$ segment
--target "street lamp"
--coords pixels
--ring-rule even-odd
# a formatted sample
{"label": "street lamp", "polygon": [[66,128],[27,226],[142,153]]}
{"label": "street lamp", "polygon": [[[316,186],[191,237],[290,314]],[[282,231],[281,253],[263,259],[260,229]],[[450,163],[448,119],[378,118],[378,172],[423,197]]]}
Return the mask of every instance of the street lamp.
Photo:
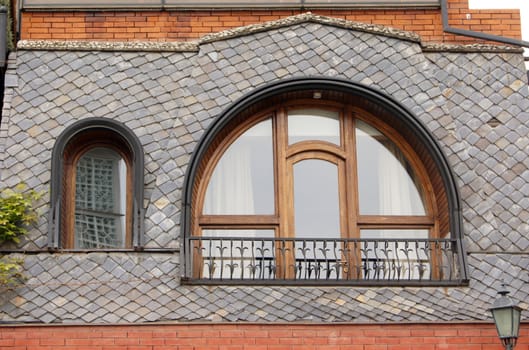
{"label": "street lamp", "polygon": [[505,284],[502,284],[501,290],[497,293],[500,295],[495,301],[493,305],[489,310],[491,311],[497,330],[500,339],[506,350],[512,350],[516,344],[519,332],[519,328],[521,315],[521,308],[513,303],[513,301],[506,295],[510,293],[506,288]]}

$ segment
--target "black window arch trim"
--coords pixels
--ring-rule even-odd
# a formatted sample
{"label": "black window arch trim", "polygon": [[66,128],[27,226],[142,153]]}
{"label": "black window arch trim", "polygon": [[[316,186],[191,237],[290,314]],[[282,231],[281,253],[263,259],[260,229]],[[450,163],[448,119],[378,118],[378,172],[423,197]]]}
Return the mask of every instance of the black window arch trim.
{"label": "black window arch trim", "polygon": [[468,275],[463,243],[463,226],[459,190],[448,160],[437,141],[427,128],[411,111],[391,97],[375,89],[362,84],[338,78],[318,77],[302,77],[273,82],[248,93],[224,110],[210,125],[198,143],[192,155],[185,175],[182,199],[181,224],[181,267],[181,279],[187,282],[192,274],[192,267],[190,261],[186,258],[190,253],[189,238],[191,234],[192,197],[195,178],[202,159],[214,139],[229,122],[251,106],[271,97],[286,93],[307,90],[329,90],[358,96],[378,105],[396,117],[417,139],[427,150],[429,155],[433,160],[444,184],[449,208],[451,239],[456,240],[457,244],[455,247],[459,261],[460,279],[453,284],[460,285],[468,284]]}
{"label": "black window arch trim", "polygon": [[60,236],[61,218],[61,200],[63,195],[62,176],[64,170],[63,157],[65,150],[69,143],[84,132],[97,129],[104,130],[114,133],[125,141],[128,145],[131,151],[133,178],[132,188],[133,192],[132,239],[132,247],[135,249],[141,249],[144,245],[144,226],[143,222],[144,218],[143,200],[144,182],[144,155],[142,146],[138,138],[132,130],[120,122],[111,119],[96,117],[79,120],[70,125],[60,134],[55,143],[52,152],[50,195],[50,202],[51,206],[48,221],[48,249],[55,250],[61,248]]}

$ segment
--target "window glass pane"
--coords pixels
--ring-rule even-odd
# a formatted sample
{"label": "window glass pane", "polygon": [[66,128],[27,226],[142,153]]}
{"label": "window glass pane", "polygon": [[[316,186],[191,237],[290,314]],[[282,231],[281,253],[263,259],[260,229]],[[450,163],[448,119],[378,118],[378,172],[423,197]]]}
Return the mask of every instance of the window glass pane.
{"label": "window glass pane", "polygon": [[300,141],[311,140],[326,141],[340,146],[340,129],[339,114],[338,112],[316,109],[289,110],[288,119],[288,134],[289,144],[293,144]]}
{"label": "window glass pane", "polygon": [[429,238],[428,231],[429,230],[423,229],[412,230],[408,229],[407,230],[399,229],[363,229],[361,231],[361,238],[372,239],[427,239]]}
{"label": "window glass pane", "polygon": [[360,251],[362,252],[363,273],[363,277],[367,279],[430,279],[431,269],[431,255],[437,253],[427,240],[429,235],[428,230],[400,230],[380,229],[378,230],[361,230],[360,234],[362,239],[367,239],[361,243]]}
{"label": "window glass pane", "polygon": [[359,189],[359,199],[360,213],[366,215],[425,215],[425,208],[420,184],[409,163],[403,154],[393,142],[375,128],[357,119],[356,133],[357,153],[357,162]]}
{"label": "window glass pane", "polygon": [[337,165],[327,161],[316,159],[307,159],[294,164],[294,199],[295,233],[296,238],[305,238],[295,243],[295,274],[297,279],[332,279],[341,274],[341,253],[339,249],[340,245],[336,242],[326,242],[325,239],[340,238],[340,219],[338,181],[338,169]]}
{"label": "window glass pane", "polygon": [[75,248],[80,249],[103,248],[119,248],[124,246],[124,235],[126,206],[125,201],[126,193],[125,188],[126,166],[124,161],[114,150],[103,148],[95,148],[84,154],[77,163],[76,168],[75,220]]}
{"label": "window glass pane", "polygon": [[204,214],[226,214],[237,215],[274,214],[274,175],[272,135],[272,121],[268,119],[253,126],[239,137],[225,152],[216,166],[211,178],[206,192],[203,211]]}
{"label": "window glass pane", "polygon": [[309,238],[340,238],[340,218],[339,203],[338,180],[338,169],[336,165],[327,161],[316,159],[307,159],[294,164],[294,199],[295,233],[296,237]]}
{"label": "window glass pane", "polygon": [[274,230],[270,229],[256,230],[233,229],[229,230],[219,229],[215,230],[210,229],[202,231],[202,239],[195,241],[193,245],[195,251],[201,255],[202,261],[202,278],[229,279],[255,278],[264,279],[273,278],[275,273],[275,264],[276,266],[274,247],[275,241],[270,238],[274,238]]}

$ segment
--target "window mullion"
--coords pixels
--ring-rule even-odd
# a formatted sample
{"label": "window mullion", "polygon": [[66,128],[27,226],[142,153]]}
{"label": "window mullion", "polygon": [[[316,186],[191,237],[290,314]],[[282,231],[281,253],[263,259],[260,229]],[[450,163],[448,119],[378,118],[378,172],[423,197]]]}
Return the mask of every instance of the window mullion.
{"label": "window mullion", "polygon": [[347,238],[357,238],[361,235],[359,233],[358,220],[359,206],[358,191],[357,164],[355,144],[356,144],[354,119],[352,118],[353,112],[350,107],[346,107],[342,125],[345,152],[348,156],[345,162],[346,183],[346,187],[340,190],[346,194],[346,210],[347,224],[346,228]]}
{"label": "window mullion", "polygon": [[[276,167],[277,186],[276,190],[277,206],[277,210],[280,219],[277,234],[279,238],[290,238],[294,237],[294,218],[292,186],[292,175],[287,165],[288,129],[286,108],[281,108],[277,111],[275,120],[276,150]],[[275,253],[276,260],[277,278],[292,278],[287,268],[294,260],[292,253],[292,247],[284,247],[278,240]]]}
{"label": "window mullion", "polygon": [[286,161],[286,152],[288,145],[286,110],[282,108],[277,111],[274,125],[275,139],[276,174],[276,201],[277,209],[276,209],[280,219],[278,233],[279,237],[293,237],[293,229],[292,196],[287,195],[290,190],[288,183],[289,176]]}

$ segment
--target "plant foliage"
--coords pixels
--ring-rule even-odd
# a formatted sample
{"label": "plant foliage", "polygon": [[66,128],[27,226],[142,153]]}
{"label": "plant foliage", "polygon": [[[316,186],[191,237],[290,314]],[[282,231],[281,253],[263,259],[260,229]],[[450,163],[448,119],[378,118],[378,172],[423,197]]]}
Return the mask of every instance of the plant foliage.
{"label": "plant foliage", "polygon": [[20,283],[24,280],[24,276],[22,273],[22,266],[23,260],[14,258],[5,258],[0,261],[0,289],[8,289],[16,287]]}
{"label": "plant foliage", "polygon": [[18,243],[19,237],[27,233],[27,226],[33,223],[37,220],[37,214],[32,204],[42,196],[34,190],[24,191],[26,186],[23,184],[17,186],[14,190],[10,189],[6,189],[0,192],[0,243],[7,241]]}
{"label": "plant foliage", "polygon": [[[13,242],[18,243],[21,236],[27,233],[27,227],[36,221],[38,216],[33,204],[43,195],[33,190],[26,190],[25,184],[21,184],[12,189],[5,189],[0,191],[0,244],[4,242]],[[24,279],[22,272],[22,260],[13,258],[2,258],[0,261],[0,288],[13,288]]]}

